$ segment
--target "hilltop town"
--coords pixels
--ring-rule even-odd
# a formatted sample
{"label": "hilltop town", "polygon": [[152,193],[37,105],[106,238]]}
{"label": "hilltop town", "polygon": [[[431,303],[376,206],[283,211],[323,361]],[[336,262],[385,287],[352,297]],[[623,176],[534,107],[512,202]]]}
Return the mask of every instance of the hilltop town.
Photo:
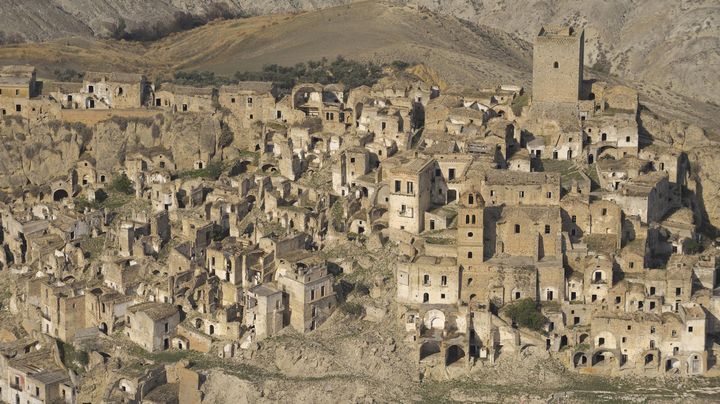
{"label": "hilltop town", "polygon": [[[543,358],[573,375],[691,378],[714,375],[720,328],[718,246],[702,204],[703,189],[685,152],[649,135],[638,118],[642,107],[636,89],[586,77],[584,70],[584,31],[567,26],[544,26],[534,41],[532,91],[508,82],[488,89],[440,86],[403,67],[385,67],[387,74],[372,86],[302,83],[285,92],[274,82],[245,81],[211,88],[154,82],[143,75],[118,72],[84,72],[81,83],[38,80],[35,66],[0,66],[1,164],[9,174],[2,179],[0,277],[0,400],[15,403],[88,402],[175,403],[222,402],[224,395],[207,387],[223,373],[250,379],[275,374],[320,379],[341,376],[337,356],[389,379],[398,367],[419,384],[474,376],[512,358]],[[266,385],[246,401],[283,400],[282,389]],[[335,352],[324,342],[362,337],[364,342]],[[349,399],[331,385],[324,385],[322,402]],[[373,399],[373,392],[354,393],[354,400]],[[686,136],[705,137],[700,129]]]}

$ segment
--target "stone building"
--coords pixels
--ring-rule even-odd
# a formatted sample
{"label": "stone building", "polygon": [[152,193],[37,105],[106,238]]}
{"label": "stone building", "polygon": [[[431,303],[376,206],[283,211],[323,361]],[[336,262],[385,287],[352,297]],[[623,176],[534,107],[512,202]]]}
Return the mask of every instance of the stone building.
{"label": "stone building", "polygon": [[216,109],[217,90],[210,87],[201,88],[175,85],[174,84],[164,83],[155,89],[154,96],[153,106],[172,112],[200,112],[213,113]]}
{"label": "stone building", "polygon": [[460,292],[460,273],[455,259],[450,257],[418,256],[410,263],[399,265],[397,271],[397,302],[412,304],[457,304]]}
{"label": "stone building", "polygon": [[424,215],[431,205],[431,184],[434,172],[434,163],[432,159],[423,157],[413,157],[404,160],[396,167],[385,174],[390,187],[388,215],[389,213],[389,228],[401,230],[416,234],[424,231]]}
{"label": "stone building", "polygon": [[533,56],[533,109],[543,108],[548,113],[553,110],[573,113],[577,108],[577,102],[581,99],[583,80],[584,52],[584,31],[575,29],[571,27],[551,26],[543,26],[535,40]]}
{"label": "stone building", "polygon": [[145,77],[139,74],[121,73],[114,73],[86,72],[83,81],[83,88],[82,93],[85,97],[84,104],[86,109],[124,109],[141,108],[144,104],[147,92],[147,82]]}
{"label": "stone building", "polygon": [[169,349],[171,339],[180,320],[180,315],[176,308],[170,304],[153,302],[143,302],[127,308],[127,312],[125,324],[125,333],[133,342],[150,352]]}
{"label": "stone building", "polygon": [[315,330],[328,318],[336,306],[336,297],[333,287],[333,276],[327,272],[327,265],[323,262],[305,261],[297,261],[293,263],[282,259],[278,265],[276,280],[284,295],[283,304],[289,317],[288,323],[299,332],[303,333]]}

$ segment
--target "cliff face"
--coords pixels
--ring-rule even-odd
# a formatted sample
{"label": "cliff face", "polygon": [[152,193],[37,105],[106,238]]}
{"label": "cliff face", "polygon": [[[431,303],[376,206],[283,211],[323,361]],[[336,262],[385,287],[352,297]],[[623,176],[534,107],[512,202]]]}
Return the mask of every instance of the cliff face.
{"label": "cliff face", "polygon": [[74,167],[81,155],[94,158],[100,171],[114,172],[123,165],[126,152],[144,148],[161,147],[171,151],[179,170],[190,170],[199,153],[213,156],[216,152],[217,139],[221,132],[219,120],[213,117],[190,114],[176,115],[171,117],[160,114],[153,118],[133,119],[117,118],[88,127],[82,124],[53,121],[30,127],[18,120],[6,119],[0,123],[0,189],[20,188],[29,185],[43,185],[55,178],[67,175]]}

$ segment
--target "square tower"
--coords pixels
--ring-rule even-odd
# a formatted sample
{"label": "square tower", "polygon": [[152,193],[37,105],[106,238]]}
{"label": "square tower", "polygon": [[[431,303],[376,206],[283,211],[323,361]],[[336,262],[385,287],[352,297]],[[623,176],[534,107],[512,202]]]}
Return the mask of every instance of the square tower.
{"label": "square tower", "polygon": [[584,30],[577,31],[571,27],[553,26],[546,26],[541,28],[534,45],[533,64],[533,102],[543,102],[561,104],[575,103],[580,99],[583,76],[584,54]]}
{"label": "square tower", "polygon": [[456,263],[466,269],[472,266],[483,264],[484,248],[484,200],[480,193],[473,190],[463,193],[458,201],[457,230],[457,246],[458,254]]}

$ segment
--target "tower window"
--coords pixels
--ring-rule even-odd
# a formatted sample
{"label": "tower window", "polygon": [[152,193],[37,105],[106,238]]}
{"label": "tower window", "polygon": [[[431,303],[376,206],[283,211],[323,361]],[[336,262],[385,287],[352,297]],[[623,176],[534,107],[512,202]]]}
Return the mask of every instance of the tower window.
{"label": "tower window", "polygon": [[559,62],[555,61],[553,64],[553,67],[557,69],[558,67],[559,69]]}

